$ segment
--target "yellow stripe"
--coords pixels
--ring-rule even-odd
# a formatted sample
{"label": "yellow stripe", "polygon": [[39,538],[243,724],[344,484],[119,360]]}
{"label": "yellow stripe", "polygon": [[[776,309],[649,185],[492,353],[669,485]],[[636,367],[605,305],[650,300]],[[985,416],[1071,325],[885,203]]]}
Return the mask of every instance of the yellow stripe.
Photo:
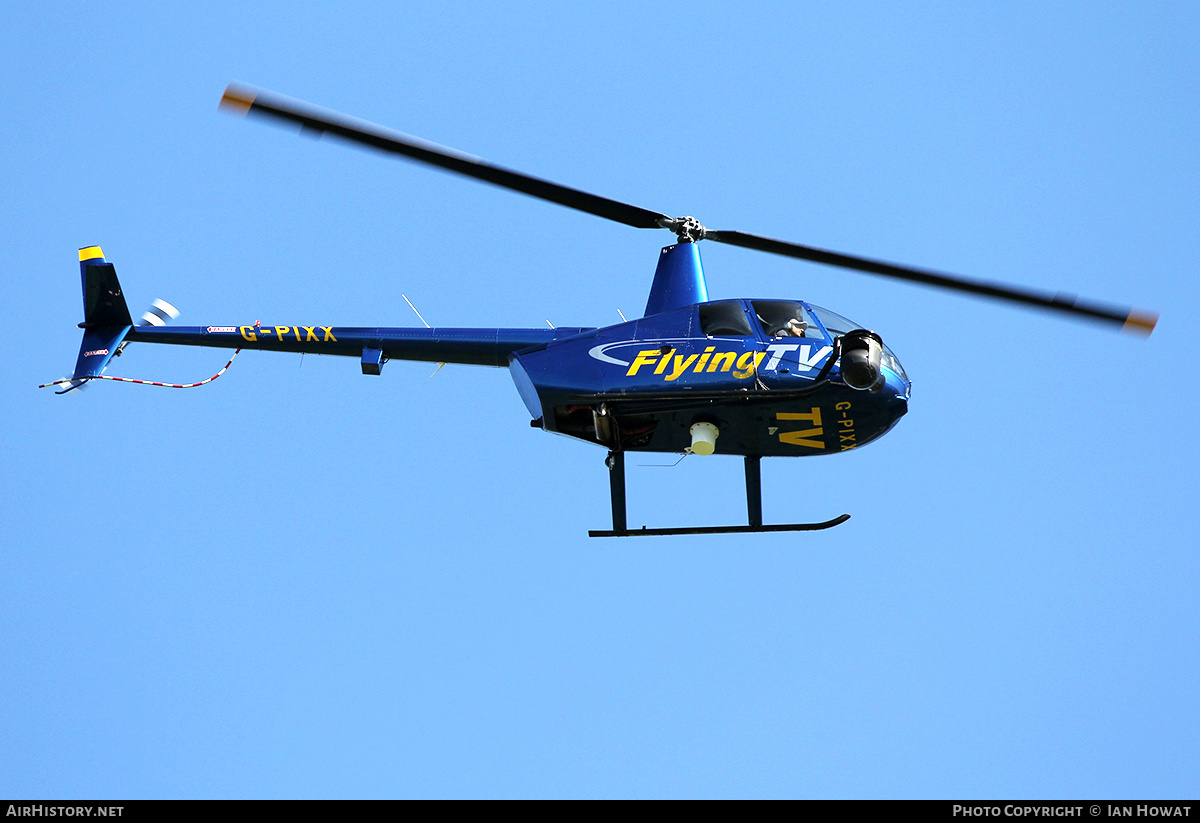
{"label": "yellow stripe", "polygon": [[103,258],[104,254],[99,246],[93,246],[80,249],[79,252],[79,261],[81,262],[92,259]]}
{"label": "yellow stripe", "polygon": [[1158,318],[1157,313],[1140,312],[1135,310],[1130,312],[1122,328],[1122,331],[1131,331],[1149,336],[1155,328]]}
{"label": "yellow stripe", "polygon": [[219,104],[219,108],[224,108],[243,115],[249,111],[253,103],[256,96],[252,93],[238,88],[234,85],[230,84],[225,91]]}

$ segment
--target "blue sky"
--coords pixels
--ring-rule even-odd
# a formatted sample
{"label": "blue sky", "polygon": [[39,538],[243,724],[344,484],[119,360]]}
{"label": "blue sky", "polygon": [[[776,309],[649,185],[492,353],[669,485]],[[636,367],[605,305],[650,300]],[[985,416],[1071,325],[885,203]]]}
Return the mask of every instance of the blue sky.
{"label": "blue sky", "polygon": [[[215,4],[10,6],[0,16],[0,96],[8,287],[0,512],[0,797],[606,796],[989,797],[1195,797],[1200,787],[1196,390],[1190,324],[1197,315],[1200,17],[1195,4],[1041,3],[566,5]],[[608,527],[603,450],[533,430],[506,371],[393,362],[370,378],[350,359],[245,352],[221,381],[188,392],[106,383],[63,398],[33,388],[70,370],[80,341],[77,247],[101,244],[136,312],[160,296],[180,307],[184,324],[416,325],[402,292],[437,326],[604,325],[643,308],[663,233],[637,231],[476,183],[216,112],[219,94],[232,79],[298,97],[585,190],[729,229],[1162,311],[1151,339],[728,247],[703,247],[711,296],[807,298],[879,331],[914,379],[911,413],[882,441],[839,457],[763,461],[767,522],[854,517],[817,534],[589,540],[586,529]],[[745,516],[738,459],[690,457],[672,469],[629,460],[630,525],[739,522]],[[226,359],[218,350],[131,347],[109,374],[182,383],[211,375]]]}

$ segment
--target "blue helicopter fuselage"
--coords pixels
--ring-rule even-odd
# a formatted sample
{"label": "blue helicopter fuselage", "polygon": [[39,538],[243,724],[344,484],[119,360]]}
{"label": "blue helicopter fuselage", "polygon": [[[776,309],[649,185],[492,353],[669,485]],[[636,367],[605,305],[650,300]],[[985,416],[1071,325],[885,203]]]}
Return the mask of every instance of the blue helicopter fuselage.
{"label": "blue helicopter fuselage", "polygon": [[[911,385],[897,359],[878,337],[839,315],[803,301],[746,299],[708,301],[697,250],[691,243],[664,248],[644,318],[602,328],[509,329],[352,327],[289,325],[170,327],[132,324],[114,269],[95,246],[80,251],[85,301],[84,337],[71,386],[99,376],[127,342],[136,342],[263,350],[359,357],[365,374],[379,374],[384,362],[395,359],[508,367],[536,427],[622,451],[686,452],[695,445],[693,429],[700,422],[714,429],[712,452],[749,456],[799,456],[845,452],[880,437],[905,414]],[[857,386],[843,374],[844,348],[857,334],[874,338],[875,377]]]}
{"label": "blue helicopter fuselage", "polygon": [[773,335],[762,323],[759,308],[787,306],[806,312],[809,320],[837,316],[799,301],[730,300],[689,306],[602,329],[592,330],[511,356],[510,370],[527,408],[544,429],[609,446],[628,451],[684,452],[691,444],[691,425],[708,421],[719,429],[716,453],[769,456],[796,456],[842,452],[864,444],[886,433],[906,411],[911,385],[895,357],[885,351],[882,383],[870,391],[851,389],[842,379],[835,353],[835,334],[818,323],[809,324],[802,337]]}

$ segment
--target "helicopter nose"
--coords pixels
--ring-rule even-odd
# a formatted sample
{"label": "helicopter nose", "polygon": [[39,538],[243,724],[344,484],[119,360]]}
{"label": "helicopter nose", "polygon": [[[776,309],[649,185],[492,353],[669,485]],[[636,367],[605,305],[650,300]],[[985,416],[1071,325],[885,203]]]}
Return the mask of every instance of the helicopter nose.
{"label": "helicopter nose", "polygon": [[886,379],[883,391],[888,395],[885,405],[889,417],[893,423],[908,412],[908,404],[912,383],[886,370]]}

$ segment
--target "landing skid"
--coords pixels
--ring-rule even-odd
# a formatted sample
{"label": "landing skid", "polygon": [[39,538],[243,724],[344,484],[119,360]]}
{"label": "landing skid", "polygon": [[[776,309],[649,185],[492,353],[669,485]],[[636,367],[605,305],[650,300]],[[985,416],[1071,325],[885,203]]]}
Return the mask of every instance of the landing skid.
{"label": "landing skid", "polygon": [[661,536],[666,535],[725,534],[800,531],[813,531],[831,528],[849,519],[849,514],[844,514],[822,523],[769,525],[753,526],[727,526],[653,529],[646,528],[622,531],[604,530],[589,530],[589,537]]}
{"label": "landing skid", "polygon": [[646,528],[631,530],[627,528],[624,467],[624,452],[611,451],[606,460],[610,476],[610,491],[612,503],[613,528],[609,530],[589,530],[589,537],[663,536],[668,535],[756,533],[798,531],[812,531],[832,528],[850,519],[850,514],[843,514],[830,520],[819,523],[764,525],[762,521],[761,482],[761,458],[757,456],[745,456],[745,469],[748,517],[749,525],[650,529]]}

